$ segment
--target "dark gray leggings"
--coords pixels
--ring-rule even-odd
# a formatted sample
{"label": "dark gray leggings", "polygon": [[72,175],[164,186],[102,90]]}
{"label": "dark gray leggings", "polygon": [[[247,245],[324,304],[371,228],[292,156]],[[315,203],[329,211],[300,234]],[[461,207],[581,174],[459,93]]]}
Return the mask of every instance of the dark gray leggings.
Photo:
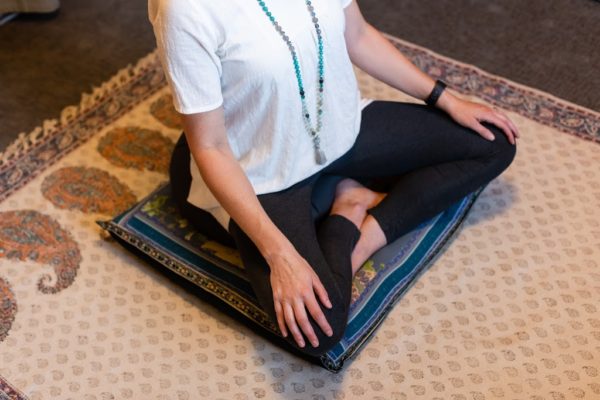
{"label": "dark gray leggings", "polygon": [[[400,102],[376,100],[363,109],[360,131],[355,143],[350,150],[317,173],[282,191],[258,195],[261,205],[272,220],[313,268],[326,288],[333,305],[332,309],[322,308],[334,332],[333,337],[327,337],[311,318],[311,322],[319,341],[319,347],[313,348],[307,340],[305,348],[299,348],[290,334],[287,339],[289,344],[307,355],[318,356],[336,344],[342,337],[346,326],[351,295],[351,253],[361,233],[351,221],[340,215],[327,215],[334,198],[336,183],[345,177],[350,177],[375,190],[388,193],[384,200],[368,211],[379,223],[389,243],[446,209],[473,191],[486,184],[505,170],[513,160],[516,150],[500,129],[490,124],[485,124],[494,134],[497,140],[489,141],[471,130],[458,125],[444,112],[426,106]],[[183,214],[201,231],[210,237],[238,248],[252,286],[260,303],[276,324],[276,318],[273,303],[269,266],[248,236],[231,220],[228,232],[208,213],[186,202],[191,180],[189,169],[190,154],[183,133],[173,153],[170,173],[173,195]]]}

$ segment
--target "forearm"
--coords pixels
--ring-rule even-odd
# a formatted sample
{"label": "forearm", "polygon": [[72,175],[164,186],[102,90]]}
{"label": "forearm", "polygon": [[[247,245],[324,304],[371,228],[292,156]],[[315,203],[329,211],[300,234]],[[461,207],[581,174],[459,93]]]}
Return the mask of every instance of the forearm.
{"label": "forearm", "polygon": [[205,183],[222,206],[254,243],[265,258],[289,245],[289,241],[274,224],[266,213],[259,201],[252,186],[244,172],[228,146],[219,147],[199,147],[190,149]]}
{"label": "forearm", "polygon": [[[426,99],[433,89],[435,82],[432,78],[417,67],[392,44],[383,34],[370,24],[366,24],[360,35],[353,39],[351,43],[347,43],[348,53],[353,64],[371,76],[409,95],[422,100]],[[453,101],[453,96],[445,90],[438,102],[438,107],[447,110]]]}

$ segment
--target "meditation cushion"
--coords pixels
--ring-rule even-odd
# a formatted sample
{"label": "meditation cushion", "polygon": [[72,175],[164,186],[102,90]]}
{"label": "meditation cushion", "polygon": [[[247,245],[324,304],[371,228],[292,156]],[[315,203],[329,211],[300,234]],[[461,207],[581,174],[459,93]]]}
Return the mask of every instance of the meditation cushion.
{"label": "meditation cushion", "polygon": [[[280,336],[277,327],[261,309],[245,276],[244,269],[237,250],[211,240],[191,227],[187,220],[180,216],[170,194],[170,186],[166,182],[133,207],[112,219],[96,222],[126,248],[149,260],[159,268],[168,270],[167,274],[187,285],[191,284],[195,292],[254,329],[258,333],[292,351],[291,347]],[[309,359],[336,373],[349,358],[356,354],[383,321],[395,302],[406,292],[442,249],[465,218],[469,210],[484,187],[481,187],[449,208],[373,254],[353,279],[352,300],[347,328],[342,340],[333,348],[318,359]]]}

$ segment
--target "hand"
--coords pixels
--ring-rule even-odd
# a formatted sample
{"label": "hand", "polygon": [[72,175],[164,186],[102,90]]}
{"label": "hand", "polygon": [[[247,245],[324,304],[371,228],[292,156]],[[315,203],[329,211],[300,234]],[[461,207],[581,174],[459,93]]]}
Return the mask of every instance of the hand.
{"label": "hand", "polygon": [[288,336],[288,327],[299,347],[304,347],[305,343],[300,328],[313,346],[317,347],[319,343],[308,317],[307,310],[319,326],[327,336],[332,336],[333,332],[323,313],[315,295],[316,294],[321,302],[328,308],[332,307],[326,291],[319,278],[307,262],[297,251],[291,243],[282,250],[270,255],[267,259],[271,269],[270,279],[273,292],[273,299],[279,327],[284,337]]}
{"label": "hand", "polygon": [[515,144],[515,138],[519,138],[520,134],[515,124],[503,113],[499,111],[482,104],[476,103],[458,98],[444,91],[438,102],[439,107],[443,109],[458,123],[475,131],[483,137],[489,140],[494,140],[495,135],[480,122],[484,121],[494,124],[504,132],[508,138],[511,144]]}

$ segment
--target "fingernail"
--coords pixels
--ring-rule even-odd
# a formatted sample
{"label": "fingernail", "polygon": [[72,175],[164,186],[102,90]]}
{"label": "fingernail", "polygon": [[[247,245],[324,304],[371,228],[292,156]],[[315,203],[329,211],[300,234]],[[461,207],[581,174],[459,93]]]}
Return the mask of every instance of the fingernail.
{"label": "fingernail", "polygon": [[318,341],[315,341],[311,342],[311,343],[314,348],[318,347],[319,343]]}
{"label": "fingernail", "polygon": [[305,346],[304,340],[303,342],[302,339],[299,343],[299,346],[302,348],[306,347]]}
{"label": "fingernail", "polygon": [[332,308],[332,305],[329,299],[327,299],[326,306],[327,304],[328,308]]}
{"label": "fingernail", "polygon": [[332,330],[327,330],[326,333],[327,336],[331,337],[333,334]]}

